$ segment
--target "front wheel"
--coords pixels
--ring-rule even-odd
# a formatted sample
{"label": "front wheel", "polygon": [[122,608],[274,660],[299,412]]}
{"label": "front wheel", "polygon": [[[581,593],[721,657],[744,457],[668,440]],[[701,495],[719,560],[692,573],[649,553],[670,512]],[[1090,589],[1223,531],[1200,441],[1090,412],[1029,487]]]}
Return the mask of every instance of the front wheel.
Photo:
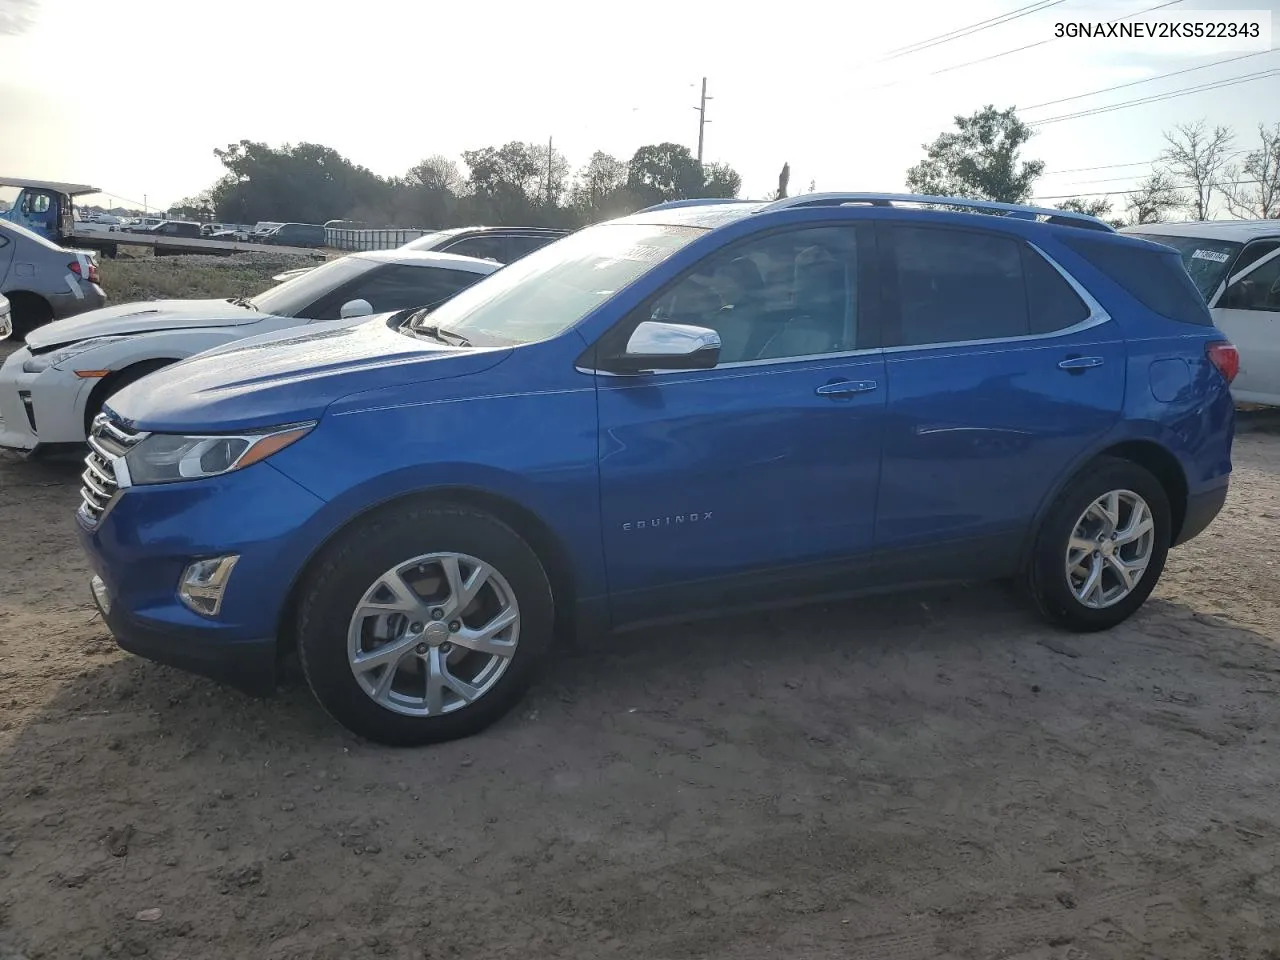
{"label": "front wheel", "polygon": [[1090,465],[1068,487],[1046,515],[1038,534],[1028,574],[1029,591],[1041,610],[1052,621],[1077,632],[1103,631],[1124,621],[1142,605],[1153,590],[1163,570],[1171,540],[1171,513],[1167,495],[1159,481],[1145,468],[1126,460],[1106,457]]}
{"label": "front wheel", "polygon": [[534,550],[509,527],[488,514],[460,507],[410,505],[377,513],[337,540],[325,553],[303,589],[298,615],[298,649],[306,681],[321,704],[339,723],[363,737],[389,745],[419,745],[459,738],[479,732],[508,712],[528,687],[535,664],[551,643],[555,608],[548,578]]}

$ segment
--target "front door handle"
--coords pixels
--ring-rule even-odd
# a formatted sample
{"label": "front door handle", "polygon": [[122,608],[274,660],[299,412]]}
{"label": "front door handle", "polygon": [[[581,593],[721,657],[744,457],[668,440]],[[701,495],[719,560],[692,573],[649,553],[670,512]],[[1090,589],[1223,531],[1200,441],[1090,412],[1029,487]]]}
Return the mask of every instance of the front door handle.
{"label": "front door handle", "polygon": [[1079,371],[1100,366],[1104,364],[1104,358],[1099,357],[1073,356],[1060,361],[1058,365],[1060,369],[1071,371]]}
{"label": "front door handle", "polygon": [[837,397],[873,391],[879,386],[875,380],[854,381],[850,380],[833,381],[815,389],[815,393],[820,396]]}

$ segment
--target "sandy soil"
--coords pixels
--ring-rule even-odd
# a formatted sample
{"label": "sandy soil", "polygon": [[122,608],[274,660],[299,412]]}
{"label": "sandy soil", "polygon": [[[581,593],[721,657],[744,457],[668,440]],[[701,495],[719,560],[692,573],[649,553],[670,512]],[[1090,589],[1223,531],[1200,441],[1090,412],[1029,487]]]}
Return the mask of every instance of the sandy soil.
{"label": "sandy soil", "polygon": [[560,657],[520,710],[481,737],[432,749],[396,752],[359,742],[330,723],[303,689],[263,702],[119,653],[94,613],[70,517],[77,501],[75,464],[0,462],[0,957],[513,958],[543,957],[744,958],[1280,958],[1280,586],[1280,420],[1255,422],[1238,440],[1236,478],[1227,511],[1203,537],[1175,553],[1156,596],[1128,626],[1088,639],[1049,631],[997,586],[955,588],[639,634]]}

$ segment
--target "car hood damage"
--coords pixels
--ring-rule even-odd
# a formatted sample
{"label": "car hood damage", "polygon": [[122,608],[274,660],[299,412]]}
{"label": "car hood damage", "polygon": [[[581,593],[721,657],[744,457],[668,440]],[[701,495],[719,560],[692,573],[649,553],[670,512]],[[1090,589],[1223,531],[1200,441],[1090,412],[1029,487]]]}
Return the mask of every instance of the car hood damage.
{"label": "car hood damage", "polygon": [[34,354],[91,338],[136,334],[186,328],[239,326],[258,322],[270,316],[222,298],[206,300],[162,300],[138,302],[94,310],[66,319],[53,322],[38,328],[26,336],[26,343]]}
{"label": "car hood damage", "polygon": [[465,376],[491,368],[512,354],[512,348],[461,348],[399,332],[395,323],[382,316],[356,323],[340,322],[232,343],[165,368],[111,397],[106,409],[131,429],[178,434],[222,434],[319,419],[329,405],[340,399],[368,391]]}

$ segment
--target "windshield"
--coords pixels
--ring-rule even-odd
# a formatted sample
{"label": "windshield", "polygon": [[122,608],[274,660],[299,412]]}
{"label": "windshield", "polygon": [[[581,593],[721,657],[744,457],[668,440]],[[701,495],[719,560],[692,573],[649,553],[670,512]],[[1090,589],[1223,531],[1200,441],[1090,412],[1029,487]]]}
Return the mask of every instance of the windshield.
{"label": "windshield", "polygon": [[1207,301],[1212,297],[1242,247],[1239,242],[1190,237],[1135,233],[1130,235],[1172,247],[1178,251],[1185,267],[1203,298]]}
{"label": "windshield", "polygon": [[379,266],[379,262],[356,256],[346,256],[322,264],[252,297],[251,306],[260,312],[280,316],[294,317],[317,301],[321,297],[347,282]]}
{"label": "windshield", "polygon": [[705,232],[705,228],[644,224],[601,224],[570,235],[502,268],[474,286],[466,289],[414,324],[461,335],[477,345],[517,345],[548,339],[571,327],[610,297]]}

